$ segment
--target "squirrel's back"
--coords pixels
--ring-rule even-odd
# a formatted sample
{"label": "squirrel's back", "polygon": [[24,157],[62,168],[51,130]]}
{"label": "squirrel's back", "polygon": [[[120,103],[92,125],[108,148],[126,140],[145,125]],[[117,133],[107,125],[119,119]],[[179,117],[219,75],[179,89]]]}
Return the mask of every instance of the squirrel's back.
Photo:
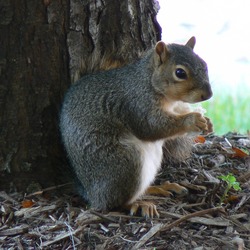
{"label": "squirrel's back", "polygon": [[[112,124],[118,126],[120,122],[122,126],[117,129],[121,132],[121,128],[123,125],[125,130],[130,125],[124,126],[124,124],[131,118],[133,110],[140,106],[143,108],[145,102],[149,105],[155,105],[153,103],[155,98],[152,92],[152,87],[148,79],[152,77],[151,67],[150,63],[152,55],[150,53],[140,61],[122,68],[113,69],[106,71],[96,72],[83,76],[79,81],[72,85],[66,94],[62,108],[60,122],[61,130],[72,133],[72,140],[76,140],[73,135],[75,132],[72,127],[83,129],[85,123],[87,127],[84,129],[88,130],[107,126],[107,124]],[[63,139],[65,138],[63,133],[62,135]],[[138,80],[133,80],[138,77]]]}

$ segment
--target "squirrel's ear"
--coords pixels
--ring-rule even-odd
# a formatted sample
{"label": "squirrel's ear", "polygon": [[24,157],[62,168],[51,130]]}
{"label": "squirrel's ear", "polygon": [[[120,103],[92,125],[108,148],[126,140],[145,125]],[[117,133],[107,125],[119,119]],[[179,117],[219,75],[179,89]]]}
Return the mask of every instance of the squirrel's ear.
{"label": "squirrel's ear", "polygon": [[196,42],[196,38],[194,36],[192,37],[188,40],[188,41],[185,46],[187,46],[191,48],[191,49],[195,49],[194,48]]}
{"label": "squirrel's ear", "polygon": [[168,54],[168,50],[166,45],[163,41],[159,41],[159,43],[158,41],[155,47],[155,50],[158,61],[158,65],[162,64],[163,63],[167,60]]}

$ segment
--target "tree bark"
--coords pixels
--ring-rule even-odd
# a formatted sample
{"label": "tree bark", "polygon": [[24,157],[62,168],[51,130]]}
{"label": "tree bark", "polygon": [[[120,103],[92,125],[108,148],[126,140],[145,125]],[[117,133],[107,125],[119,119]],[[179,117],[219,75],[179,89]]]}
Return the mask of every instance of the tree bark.
{"label": "tree bark", "polygon": [[158,5],[154,0],[84,0],[63,0],[59,1],[47,0],[40,1],[28,0],[0,0],[0,138],[0,188],[8,191],[19,190],[26,190],[34,184],[38,184],[43,187],[64,182],[67,176],[66,157],[61,144],[58,128],[58,118],[64,94],[68,86],[89,70],[97,70],[102,68],[103,60],[119,61],[121,65],[126,64],[136,59],[146,50],[152,47],[160,37],[161,30],[156,20]]}

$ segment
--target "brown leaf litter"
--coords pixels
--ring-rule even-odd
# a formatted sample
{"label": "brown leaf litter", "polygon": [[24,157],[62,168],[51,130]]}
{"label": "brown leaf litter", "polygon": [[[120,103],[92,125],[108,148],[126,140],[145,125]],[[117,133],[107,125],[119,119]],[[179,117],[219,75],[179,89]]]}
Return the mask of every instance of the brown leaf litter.
{"label": "brown leaf litter", "polygon": [[[231,249],[250,249],[250,158],[248,154],[250,150],[250,140],[248,136],[243,136],[232,132],[222,137],[211,135],[194,146],[192,157],[187,161],[164,166],[156,181],[159,185],[166,180],[179,183],[189,189],[189,194],[184,197],[167,197],[146,196],[142,199],[155,201],[161,218],[148,219],[137,216],[130,216],[125,212],[120,211],[105,213],[96,212],[86,207],[85,203],[73,192],[72,184],[67,184],[56,187],[51,187],[32,194],[26,195],[19,193],[8,194],[4,191],[0,192],[0,249],[106,249],[110,250],[117,249],[192,249],[196,250]],[[224,205],[219,203],[225,189],[225,184],[217,177],[232,173],[240,184],[241,191],[230,190]]]}

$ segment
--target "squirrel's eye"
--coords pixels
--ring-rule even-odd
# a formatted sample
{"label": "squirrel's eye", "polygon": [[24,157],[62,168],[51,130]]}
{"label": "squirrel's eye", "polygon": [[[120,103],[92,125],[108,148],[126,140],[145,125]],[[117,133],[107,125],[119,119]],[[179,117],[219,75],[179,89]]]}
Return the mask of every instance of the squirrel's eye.
{"label": "squirrel's eye", "polygon": [[180,79],[184,79],[182,80],[187,79],[187,74],[184,69],[181,68],[177,68],[175,72],[175,75]]}

